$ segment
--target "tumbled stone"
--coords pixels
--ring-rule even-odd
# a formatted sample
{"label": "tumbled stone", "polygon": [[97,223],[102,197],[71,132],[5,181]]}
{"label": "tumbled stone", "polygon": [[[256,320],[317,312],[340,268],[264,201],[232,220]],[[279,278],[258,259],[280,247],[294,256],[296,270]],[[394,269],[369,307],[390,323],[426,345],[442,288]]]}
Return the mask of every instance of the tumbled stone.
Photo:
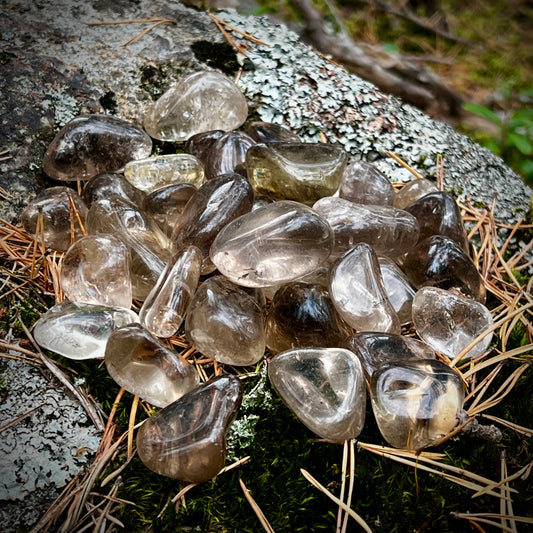
{"label": "tumbled stone", "polygon": [[139,314],[140,322],[149,332],[158,337],[169,337],[176,333],[183,321],[185,313],[198,284],[202,260],[202,254],[196,246],[188,246],[176,254],[160,275],[157,282],[145,300]]}
{"label": "tumbled stone", "polygon": [[486,293],[483,280],[472,260],[454,241],[446,237],[437,235],[428,238],[421,242],[412,250],[408,253],[403,261],[403,269],[415,286],[419,288],[423,286],[433,286],[445,289],[456,288],[466,295],[474,298],[482,303],[485,301]]}
{"label": "tumbled stone", "polygon": [[199,71],[181,79],[161,96],[149,109],[144,122],[144,126],[147,132],[151,137],[165,141],[183,141],[198,133],[219,129],[229,131],[237,128],[244,123],[248,114],[248,107],[245,97],[235,83],[228,77],[218,72],[212,71]]}
{"label": "tumbled stone", "polygon": [[74,243],[67,251],[63,259],[59,281],[64,294],[70,301],[130,308],[132,303],[132,288],[130,276],[130,254],[125,244],[115,236],[106,234],[99,235],[89,235]]}
{"label": "tumbled stone", "polygon": [[445,192],[437,191],[426,195],[407,206],[405,210],[417,218],[420,229],[420,242],[433,235],[443,235],[453,240],[468,254],[469,247],[466,233],[459,208],[453,196]]}
{"label": "tumbled stone", "polygon": [[247,366],[257,363],[263,356],[265,349],[264,325],[265,321],[261,291],[255,291],[236,285],[222,276],[214,276],[203,282],[195,293],[188,310],[185,322],[185,330],[187,339],[197,351],[222,363],[239,366]]}
{"label": "tumbled stone", "polygon": [[207,158],[207,154],[211,146],[221,137],[225,134],[224,130],[215,130],[198,133],[188,139],[185,145],[185,151],[194,156],[205,165]]}
{"label": "tumbled stone", "polygon": [[139,321],[137,314],[129,309],[72,302],[63,302],[53,306],[37,320],[34,326],[33,333],[36,342],[43,348],[68,358],[78,360],[104,357],[107,341],[113,330]]}
{"label": "tumbled stone", "polygon": [[452,369],[438,360],[405,360],[386,364],[374,372],[371,381],[371,399],[373,411],[381,433],[386,441],[394,447],[405,449],[418,450],[437,443],[454,428],[457,422],[456,418],[464,403],[464,387],[458,374]]}
{"label": "tumbled stone", "polygon": [[152,141],[146,133],[125,121],[109,115],[87,115],[74,118],[60,130],[46,151],[43,162],[43,170],[50,178],[66,181],[86,180],[101,173],[111,173],[121,170],[128,161],[145,158],[150,155],[152,148]]}
{"label": "tumbled stone", "polygon": [[202,251],[203,259],[202,274],[206,274],[216,270],[209,257],[209,250],[214,240],[221,230],[236,218],[251,211],[254,196],[253,191],[248,181],[243,177],[237,174],[230,174],[217,177],[206,182],[190,199],[183,211],[173,231],[171,239],[175,250],[187,245],[195,245]]}
{"label": "tumbled stone", "polygon": [[262,288],[262,291],[266,298],[272,300],[275,294],[281,287],[294,282],[299,282],[309,284],[316,284],[328,290],[329,286],[329,265],[326,263],[310,273],[288,283],[282,283],[275,285]]}
{"label": "tumbled stone", "polygon": [[[419,336],[434,349],[452,360],[476,338],[494,324],[490,311],[482,304],[474,300],[462,296],[456,292],[432,287],[422,287],[415,295],[412,308],[413,322]],[[466,353],[464,357],[473,358],[478,357],[486,351],[492,339],[492,331]]]}
{"label": "tumbled stone", "polygon": [[226,433],[236,416],[242,400],[242,385],[237,377],[230,375],[220,375],[199,386],[146,420],[139,430],[137,436],[137,448],[140,459],[151,470],[159,474],[186,482],[199,483],[214,478],[224,466],[226,453]]}
{"label": "tumbled stone", "polygon": [[[28,204],[21,213],[20,220],[23,227],[28,234],[37,237],[38,242],[42,242],[43,235],[45,246],[57,250],[64,251],[68,249],[73,242],[83,236],[69,198],[70,197],[84,225],[88,210],[86,205],[75,191],[67,187],[58,186],[45,189],[32,200]],[[39,218],[39,213],[42,213],[42,227],[37,234],[37,226]]]}
{"label": "tumbled stone", "polygon": [[266,325],[266,344],[272,353],[276,353],[299,347],[338,347],[353,332],[339,315],[329,295],[327,288],[319,284],[300,282],[291,282],[278,289],[274,296],[268,315]]}
{"label": "tumbled stone", "polygon": [[205,176],[203,166],[197,158],[189,154],[169,154],[165,155],[155,156],[130,162],[124,167],[124,175],[127,180],[137,188],[147,193],[153,192],[159,188],[180,183],[188,183],[198,187],[203,183]]}
{"label": "tumbled stone", "polygon": [[371,332],[363,332],[352,335],[341,345],[354,353],[360,360],[368,385],[372,376],[375,371],[386,363],[407,359],[435,359],[435,353],[428,345],[421,341],[414,338],[395,334]]}
{"label": "tumbled stone", "polygon": [[238,218],[223,228],[211,246],[210,255],[212,261],[220,272],[237,284],[252,287],[267,287],[296,279],[314,271],[329,258],[333,245],[333,235],[329,224],[310,208],[300,203],[289,201],[279,201],[265,206]]}
{"label": "tumbled stone", "polygon": [[327,221],[333,229],[335,240],[335,244],[332,255],[337,258],[350,249],[356,244],[364,242],[372,246],[376,254],[391,257],[402,255],[414,247],[418,240],[419,234],[418,223],[415,217],[405,211],[386,206],[356,204],[348,200],[336,197],[324,197],[313,204],[313,209]]}
{"label": "tumbled stone", "polygon": [[108,340],[105,352],[105,361],[106,367],[113,380],[127,391],[158,407],[165,407],[196,387],[199,383],[199,376],[194,366],[189,364],[176,353],[168,348],[154,337],[139,324],[129,324],[113,331]]}
{"label": "tumbled stone", "polygon": [[404,209],[411,204],[429,193],[438,192],[437,186],[432,182],[423,178],[419,178],[412,180],[406,184],[396,193],[394,201],[394,206],[400,209]]}
{"label": "tumbled stone", "polygon": [[274,356],[268,364],[268,374],[271,384],[289,408],[305,426],[321,437],[336,442],[340,442],[355,438],[359,435],[364,425],[366,404],[366,394],[363,373],[360,362],[354,354],[348,350],[340,348],[313,348],[309,347],[290,350]]}
{"label": "tumbled stone", "polygon": [[359,243],[335,263],[331,270],[330,285],[330,294],[337,309],[346,322],[359,331],[400,333],[400,323],[398,317],[386,295],[377,257],[370,246],[365,243]]}
{"label": "tumbled stone", "polygon": [[228,132],[223,135],[213,143],[206,153],[205,171],[208,179],[212,179],[223,174],[236,173],[246,176],[246,154],[249,148],[255,144],[255,141],[247,135],[241,132]]}
{"label": "tumbled stone", "polygon": [[196,186],[186,183],[166,186],[146,195],[142,203],[142,209],[153,218],[166,235],[170,238],[173,230],[187,203],[191,197],[197,190]]}
{"label": "tumbled stone", "polygon": [[395,195],[394,189],[391,183],[386,177],[375,165],[362,161],[354,161],[345,168],[339,190],[340,197],[358,204],[367,204],[385,206],[393,206]]}
{"label": "tumbled stone", "polygon": [[282,125],[259,121],[255,121],[248,124],[245,131],[256,143],[281,142],[297,143],[301,142],[300,138],[288,128]]}
{"label": "tumbled stone", "polygon": [[390,258],[381,256],[378,259],[380,269],[387,297],[398,316],[401,326],[412,322],[411,313],[412,303],[416,290],[410,282],[402,270]]}
{"label": "tumbled stone", "polygon": [[254,202],[252,206],[252,211],[256,210],[269,204],[274,202],[275,201],[271,198],[264,196],[259,196],[255,195],[254,198]]}
{"label": "tumbled stone", "polygon": [[307,204],[312,204],[320,198],[334,194],[339,186],[347,160],[347,153],[340,147],[327,144],[297,143],[270,143],[253,145],[247,152],[246,161],[248,172],[248,177],[256,194],[270,196],[277,199],[293,200]]}
{"label": "tumbled stone", "polygon": [[133,186],[122,174],[116,174],[104,173],[91,178],[86,184],[82,192],[82,197],[89,209],[93,202],[113,196],[118,196],[131,202],[137,206],[141,206],[145,195],[142,191]]}

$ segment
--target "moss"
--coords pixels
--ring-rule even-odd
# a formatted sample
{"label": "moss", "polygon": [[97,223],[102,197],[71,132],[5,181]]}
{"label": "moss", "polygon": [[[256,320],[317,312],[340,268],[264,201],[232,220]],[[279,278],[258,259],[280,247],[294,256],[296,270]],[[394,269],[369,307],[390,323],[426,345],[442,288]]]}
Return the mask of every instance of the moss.
{"label": "moss", "polygon": [[202,40],[196,42],[191,45],[192,50],[198,60],[206,64],[208,67],[219,70],[230,76],[235,75],[240,66],[238,62],[235,48],[228,43],[213,42]]}

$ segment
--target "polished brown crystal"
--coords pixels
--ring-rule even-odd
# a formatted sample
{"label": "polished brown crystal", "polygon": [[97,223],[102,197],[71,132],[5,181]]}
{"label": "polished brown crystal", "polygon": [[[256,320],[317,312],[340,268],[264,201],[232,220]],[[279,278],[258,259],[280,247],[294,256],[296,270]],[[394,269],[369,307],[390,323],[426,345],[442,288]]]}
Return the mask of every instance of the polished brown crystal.
{"label": "polished brown crystal", "polygon": [[394,206],[400,209],[404,209],[411,204],[429,193],[437,192],[438,190],[437,186],[432,182],[423,178],[418,178],[413,180],[412,180],[403,186],[396,194],[394,201]]}
{"label": "polished brown crystal", "polygon": [[242,386],[239,379],[231,375],[223,375],[214,378],[198,387],[146,420],[137,433],[137,448],[141,461],[150,469],[159,474],[191,483],[199,483],[214,478],[224,466],[226,451],[226,434],[230,425],[236,416],[242,400]]}
{"label": "polished brown crystal", "polygon": [[246,176],[246,170],[245,166],[246,158],[246,154],[249,148],[255,144],[255,141],[247,135],[241,132],[228,132],[215,141],[209,148],[206,154],[205,169],[207,178],[212,179],[223,174],[238,173]]}
{"label": "polished brown crystal", "polygon": [[362,161],[354,161],[345,168],[339,190],[339,196],[347,200],[360,204],[368,204],[384,206],[393,206],[395,195],[394,189],[390,181],[379,170],[375,165]]}
{"label": "polished brown crystal", "polygon": [[300,138],[288,128],[282,125],[259,121],[249,123],[245,131],[248,135],[258,143],[277,142],[288,142],[297,143],[301,142]]}
{"label": "polished brown crystal", "polygon": [[194,135],[188,139],[185,145],[185,151],[194,156],[205,165],[207,157],[207,154],[211,146],[221,137],[226,133],[221,129],[203,132]]}
{"label": "polished brown crystal", "polygon": [[121,174],[116,174],[104,173],[91,178],[84,187],[82,193],[82,197],[89,209],[93,202],[116,195],[131,202],[137,206],[141,206],[145,196],[144,192],[135,187]]}

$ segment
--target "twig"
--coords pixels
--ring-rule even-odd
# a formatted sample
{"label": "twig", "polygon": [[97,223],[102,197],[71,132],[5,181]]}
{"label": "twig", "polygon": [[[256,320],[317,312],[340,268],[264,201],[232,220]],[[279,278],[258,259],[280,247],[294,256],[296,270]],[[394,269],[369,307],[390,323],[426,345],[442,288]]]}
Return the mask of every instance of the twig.
{"label": "twig", "polygon": [[262,511],[252,496],[244,483],[240,477],[239,482],[242,490],[246,499],[252,508],[254,512],[258,518],[264,530],[268,533],[275,533],[274,530],[270,524]]}
{"label": "twig", "polygon": [[42,408],[45,404],[46,403],[41,403],[41,404],[34,408],[19,416],[13,420],[0,427],[0,433],[1,433],[6,430],[15,425],[19,422],[32,414],[36,411]]}

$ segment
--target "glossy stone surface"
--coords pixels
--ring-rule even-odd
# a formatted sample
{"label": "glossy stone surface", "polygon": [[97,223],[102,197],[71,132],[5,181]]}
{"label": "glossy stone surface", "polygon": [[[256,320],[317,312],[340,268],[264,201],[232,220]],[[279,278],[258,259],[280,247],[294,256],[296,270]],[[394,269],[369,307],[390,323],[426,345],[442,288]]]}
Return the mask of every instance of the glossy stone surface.
{"label": "glossy stone surface", "polygon": [[151,404],[160,407],[165,407],[196,387],[199,383],[199,376],[194,366],[189,364],[176,353],[168,348],[154,337],[139,324],[129,324],[113,331],[107,343],[105,354],[105,364],[110,375],[119,385],[129,392],[136,395]]}
{"label": "glossy stone surface", "polygon": [[344,341],[353,331],[339,315],[329,295],[328,289],[322,285],[318,284],[299,282],[291,282],[278,289],[274,296],[268,315],[266,325],[266,345],[273,354],[298,347],[340,347]]}
{"label": "glossy stone surface", "polygon": [[161,96],[148,110],[144,122],[144,126],[147,132],[151,137],[165,141],[183,141],[198,133],[219,129],[227,131],[235,129],[244,123],[248,114],[248,106],[244,96],[233,80],[222,74],[214,71],[199,71],[181,79]]}
{"label": "glossy stone surface", "polygon": [[139,321],[138,315],[129,309],[114,307],[85,304],[76,302],[63,302],[53,306],[37,320],[34,326],[33,335],[37,343],[43,348],[68,358],[78,360],[104,357],[107,341],[113,330]]}
{"label": "glossy stone surface", "polygon": [[221,137],[225,134],[224,130],[217,129],[219,130],[215,130],[198,133],[188,139],[185,145],[185,151],[197,158],[205,165],[207,154],[211,146]]}
{"label": "glossy stone surface", "polygon": [[370,379],[375,371],[386,363],[407,359],[435,359],[435,353],[428,345],[421,341],[414,338],[395,334],[368,332],[356,333],[348,338],[342,346],[353,352],[360,360],[368,384],[370,384]]}
{"label": "glossy stone surface", "polygon": [[175,250],[187,245],[195,245],[202,251],[203,257],[202,275],[216,270],[209,258],[209,250],[214,240],[222,229],[235,219],[240,216],[251,211],[254,196],[253,191],[248,181],[238,174],[228,174],[209,180],[192,196],[183,211],[173,231],[171,239]]}
{"label": "glossy stone surface", "polygon": [[[67,187],[58,186],[45,189],[29,202],[22,212],[20,218],[20,222],[28,234],[34,236],[36,235],[39,213],[42,213],[44,242],[46,247],[62,251],[67,250],[72,243],[71,226],[71,220],[74,220],[74,241],[83,236],[71,207],[69,197],[71,198],[82,221],[84,224],[87,214],[87,208],[85,204],[75,191]],[[41,231],[38,239],[41,243]]]}
{"label": "glossy stone surface", "polygon": [[212,144],[206,153],[205,170],[208,179],[212,179],[223,174],[233,173],[235,172],[246,176],[246,154],[249,148],[255,144],[255,141],[247,135],[241,132],[228,132],[223,135]]}
{"label": "glossy stone surface", "polygon": [[453,196],[445,192],[438,191],[426,195],[406,207],[407,211],[417,218],[420,228],[420,236],[419,240],[422,241],[433,235],[442,235],[454,240],[467,254],[469,249],[467,237],[459,208]]}
{"label": "glossy stone surface", "polygon": [[170,238],[173,230],[187,203],[191,197],[197,190],[196,186],[186,183],[166,186],[146,195],[142,203],[142,209],[153,218],[166,235]]}
{"label": "glossy stone surface", "polygon": [[262,295],[252,290],[237,286],[222,276],[214,276],[203,282],[197,290],[192,300],[186,316],[185,325],[186,337],[197,351],[222,363],[239,366],[247,366],[257,363],[263,355],[265,350],[264,326],[265,322]]}
{"label": "glossy stone surface", "polygon": [[386,206],[356,204],[348,200],[331,196],[320,199],[313,205],[313,209],[327,221],[333,229],[335,240],[333,256],[338,257],[353,247],[357,243],[368,243],[378,255],[394,257],[405,253],[414,247],[418,240],[419,235],[418,222],[414,217],[405,211]]}
{"label": "glossy stone surface", "polygon": [[271,143],[255,145],[248,150],[246,160],[248,171],[248,177],[256,194],[270,196],[277,199],[293,200],[311,205],[320,198],[334,194],[340,184],[347,159],[347,154],[343,149],[337,146],[325,144],[297,143]]}
{"label": "glossy stone surface", "polygon": [[300,138],[288,128],[282,125],[259,121],[254,121],[247,125],[245,132],[257,143],[280,142],[298,143],[301,142]]}
{"label": "glossy stone surface", "polygon": [[411,314],[412,303],[416,290],[402,270],[390,258],[379,256],[378,260],[386,295],[397,314],[401,325],[410,323],[412,319]]}
{"label": "glossy stone surface", "polygon": [[396,194],[394,201],[394,206],[400,209],[404,209],[411,204],[429,193],[438,192],[438,189],[435,183],[423,178],[419,178],[412,180],[403,186]]}
{"label": "glossy stone surface", "polygon": [[124,175],[127,180],[137,188],[147,193],[152,192],[162,187],[179,183],[189,183],[198,187],[204,182],[204,170],[199,160],[194,156],[187,154],[167,154],[165,155],[155,156],[131,162],[126,165],[124,169]]}
{"label": "glossy stone surface", "polygon": [[486,293],[483,280],[474,263],[462,249],[452,240],[443,236],[432,236],[421,242],[411,251],[407,255],[403,262],[403,269],[415,286],[419,288],[423,286],[434,286],[445,289],[456,288],[466,295],[474,298],[482,303],[485,301]]}
{"label": "glossy stone surface", "polygon": [[118,196],[129,201],[140,207],[146,194],[134,186],[121,174],[116,174],[104,173],[91,178],[86,184],[82,192],[82,197],[89,209],[93,202],[113,196]]}
{"label": "glossy stone surface", "polygon": [[251,287],[266,287],[297,279],[317,269],[330,255],[333,245],[333,235],[329,224],[310,208],[300,203],[280,200],[238,218],[223,228],[211,246],[210,255],[212,261],[219,271],[235,283]]}
{"label": "glossy stone surface", "polygon": [[242,387],[239,379],[231,375],[223,375],[214,378],[201,385],[146,420],[139,430],[137,436],[137,448],[141,461],[150,469],[159,474],[186,482],[199,483],[214,478],[224,466],[226,453],[226,435],[230,425],[236,416],[242,400]]}
{"label": "glossy stone surface", "polygon": [[398,317],[386,295],[377,257],[370,246],[365,243],[359,243],[334,264],[331,271],[330,282],[330,294],[337,309],[346,322],[359,331],[385,332],[400,334],[400,323]]}
{"label": "glossy stone surface", "polygon": [[362,161],[354,161],[348,165],[344,171],[339,191],[340,197],[358,204],[367,204],[385,206],[393,206],[395,195],[394,189],[391,183],[386,177],[375,165]]}
{"label": "glossy stone surface", "polygon": [[74,243],[67,251],[63,260],[59,279],[61,287],[66,297],[71,301],[127,308],[131,308],[132,300],[132,288],[130,276],[130,254],[125,244],[115,236],[107,234],[89,235]]}
{"label": "glossy stone surface", "polygon": [[[419,336],[432,348],[451,359],[455,357],[479,335],[492,326],[493,320],[489,310],[482,304],[472,299],[463,297],[454,291],[449,291],[433,287],[423,287],[415,295],[412,308],[413,322]],[[490,333],[464,356],[474,358],[484,353],[489,346],[492,339],[492,333]]]}
{"label": "glossy stone surface", "polygon": [[321,437],[335,442],[339,442],[357,437],[363,428],[365,418],[366,394],[363,373],[360,362],[354,354],[348,350],[340,348],[298,348],[275,355],[268,365],[268,374],[271,384],[289,408],[305,426]]}
{"label": "glossy stone surface", "polygon": [[438,360],[430,361],[409,360],[386,364],[374,372],[371,382],[371,398],[373,411],[381,433],[386,441],[392,446],[404,449],[419,450],[438,442],[455,427],[457,414],[462,408],[464,401],[464,389],[460,378],[454,370]]}
{"label": "glossy stone surface", "polygon": [[43,162],[43,171],[53,179],[68,181],[85,180],[102,173],[112,173],[121,169],[130,161],[144,158],[150,155],[152,148],[152,141],[146,133],[127,122],[109,115],[87,115],[74,118],[60,130],[46,151]]}
{"label": "glossy stone surface", "polygon": [[200,250],[194,246],[190,246],[179,251],[165,268],[159,277],[158,281],[150,292],[141,308],[139,315],[141,323],[149,332],[158,337],[169,337],[176,333],[184,319],[187,308],[196,289],[199,281],[202,258]]}

